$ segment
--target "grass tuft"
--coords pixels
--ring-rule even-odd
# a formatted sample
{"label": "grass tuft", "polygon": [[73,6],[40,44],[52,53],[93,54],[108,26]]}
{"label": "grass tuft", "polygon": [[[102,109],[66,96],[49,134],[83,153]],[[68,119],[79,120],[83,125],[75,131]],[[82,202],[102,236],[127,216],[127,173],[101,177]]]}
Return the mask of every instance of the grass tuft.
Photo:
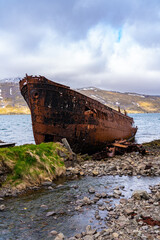
{"label": "grass tuft", "polygon": [[51,181],[58,176],[65,172],[64,160],[58,155],[58,151],[64,151],[67,155],[67,151],[60,143],[56,143],[50,142],[52,143],[42,143],[39,145],[27,145],[17,146],[10,148],[0,148],[0,162],[2,162],[9,168],[11,173],[8,176],[5,184],[10,184],[16,186],[28,186],[40,184],[44,181]]}

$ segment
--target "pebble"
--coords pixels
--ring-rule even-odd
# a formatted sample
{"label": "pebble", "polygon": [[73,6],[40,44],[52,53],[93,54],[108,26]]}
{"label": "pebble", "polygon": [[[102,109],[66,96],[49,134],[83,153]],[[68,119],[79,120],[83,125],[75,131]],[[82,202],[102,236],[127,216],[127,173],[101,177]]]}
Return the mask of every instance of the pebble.
{"label": "pebble", "polygon": [[[150,226],[149,223],[144,222],[145,217],[148,217],[152,222],[156,221],[160,224],[160,210],[159,206],[160,196],[160,184],[153,187],[150,187],[151,193],[147,193],[146,191],[138,190],[134,191],[130,199],[120,199],[119,203],[113,207],[108,204],[108,206],[96,204],[99,201],[104,201],[104,197],[111,198],[113,197],[118,198],[122,197],[122,191],[125,186],[118,186],[113,190],[113,194],[108,195],[105,193],[95,193],[95,189],[93,187],[89,187],[88,192],[95,195],[93,199],[85,197],[78,202],[76,207],[78,211],[84,211],[84,205],[89,205],[93,203],[97,206],[97,210],[99,206],[101,211],[106,208],[108,212],[106,217],[102,219],[98,210],[95,211],[94,219],[106,221],[106,228],[98,233],[98,229],[92,229],[90,225],[86,226],[86,231],[69,238],[71,240],[79,239],[84,240],[88,240],[119,239],[160,239],[160,235],[159,226]],[[80,162],[73,167],[67,168],[66,172],[67,176],[73,176],[81,175],[92,176],[115,175],[129,175],[137,176],[138,180],[142,176],[160,176],[160,155],[155,154],[142,156],[141,154],[133,153],[129,153],[122,156],[116,156],[112,158],[109,158],[105,161],[94,161],[91,159],[84,162]],[[55,237],[55,240],[61,240],[65,239],[64,235],[53,230],[49,233]],[[11,196],[13,192],[10,190],[6,190],[0,193],[0,201],[3,201],[3,196]],[[41,185],[47,186],[50,191],[52,187],[52,182],[45,182]],[[55,212],[53,211],[46,214],[47,217],[52,216],[56,219]],[[5,210],[5,205],[1,204],[0,207],[0,211]],[[59,189],[62,185],[57,186]]]}
{"label": "pebble", "polygon": [[47,212],[46,217],[48,217],[52,216],[56,214],[55,211],[50,211],[52,212]]}
{"label": "pebble", "polygon": [[47,182],[43,182],[42,185],[43,186],[51,186],[52,184],[52,182],[50,181],[45,181]]}
{"label": "pebble", "polygon": [[65,238],[66,237],[62,234],[64,233],[60,233],[56,236],[55,240],[64,240]]}
{"label": "pebble", "polygon": [[52,235],[57,235],[58,234],[57,231],[53,230],[49,233]]}
{"label": "pebble", "polygon": [[[156,222],[160,223],[160,211],[159,204],[156,200],[156,196],[158,196],[160,192],[160,184],[153,187],[150,187],[151,193],[147,193],[146,191],[142,190],[141,191],[137,190],[135,191],[130,199],[120,199],[119,204],[115,204],[115,207],[107,206],[106,209],[108,212],[107,217],[105,218],[107,229],[105,229],[100,232],[96,229],[92,229],[89,224],[86,228],[86,233],[80,233],[81,237],[74,239],[89,240],[105,240],[103,239],[110,240],[120,240],[127,239],[125,240],[134,239],[142,239],[146,240],[151,239],[151,240],[158,239],[160,240],[160,229]],[[97,221],[102,219],[97,209],[94,216]],[[98,202],[97,206],[99,210],[103,210],[104,204]],[[149,219],[148,222],[143,222],[146,217]],[[155,225],[150,225],[150,221],[153,223],[155,220]],[[101,194],[97,193],[97,197],[98,195],[101,199]],[[119,191],[118,188],[114,191]],[[102,224],[99,222],[99,226]]]}
{"label": "pebble", "polygon": [[92,187],[91,186],[88,190],[89,193],[94,194],[95,193],[95,189]]}
{"label": "pebble", "polygon": [[1,205],[0,206],[0,211],[3,211],[5,209],[5,205],[3,204]]}

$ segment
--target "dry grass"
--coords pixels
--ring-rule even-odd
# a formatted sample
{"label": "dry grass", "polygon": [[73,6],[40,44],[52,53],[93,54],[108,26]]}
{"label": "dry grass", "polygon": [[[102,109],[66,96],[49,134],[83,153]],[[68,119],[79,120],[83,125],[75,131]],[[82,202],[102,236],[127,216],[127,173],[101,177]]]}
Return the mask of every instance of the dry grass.
{"label": "dry grass", "polygon": [[3,115],[11,115],[14,114],[12,115],[17,114],[30,114],[30,112],[29,108],[24,106],[25,107],[12,107],[0,108],[0,114]]}
{"label": "dry grass", "polygon": [[138,102],[141,108],[148,112],[154,112],[155,110],[155,106],[152,104],[154,103],[143,101],[139,102]]}
{"label": "dry grass", "polygon": [[5,164],[9,168],[11,172],[8,177],[4,185],[9,184],[16,187],[20,189],[30,186],[34,185],[38,185],[45,181],[51,181],[65,172],[65,167],[63,159],[58,155],[58,151],[66,152],[64,153],[68,154],[66,149],[62,147],[61,143],[43,143],[39,145],[26,145],[0,149],[0,165]]}

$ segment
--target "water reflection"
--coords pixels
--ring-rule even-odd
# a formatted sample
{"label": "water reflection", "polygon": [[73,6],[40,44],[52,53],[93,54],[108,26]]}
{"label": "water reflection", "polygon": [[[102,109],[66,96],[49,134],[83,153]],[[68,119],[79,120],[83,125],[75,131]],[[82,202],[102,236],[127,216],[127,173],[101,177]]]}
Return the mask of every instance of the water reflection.
{"label": "water reflection", "polygon": [[[81,211],[75,211],[75,203],[77,199],[81,199],[85,196],[92,198],[94,198],[94,194],[89,194],[87,189],[91,186],[95,187],[95,191],[100,193],[105,192],[108,194],[112,193],[114,188],[118,186],[125,186],[124,190],[122,190],[123,195],[127,198],[131,196],[133,190],[138,189],[143,189],[149,191],[149,185],[154,185],[160,182],[160,177],[156,177],[152,178],[148,177],[143,177],[139,179],[136,177],[131,177],[125,176],[121,177],[117,176],[106,176],[102,177],[86,177],[79,180],[64,182],[63,185],[57,184],[53,184],[53,190],[44,189],[29,195],[21,197],[22,198],[9,199],[5,202],[6,208],[5,212],[0,212],[0,239],[50,239],[54,238],[49,235],[50,231],[55,230],[59,232],[63,232],[65,236],[72,236],[77,233],[81,232],[85,230],[86,225],[91,225],[99,229],[103,229],[105,226],[105,218],[107,215],[107,211],[100,211],[100,214],[103,219],[100,221],[95,219],[95,212],[97,209],[97,205],[95,204],[91,206],[89,205],[82,207]],[[118,203],[119,199],[108,199],[108,201],[113,200],[110,205]],[[48,217],[47,218],[46,213],[55,211],[52,216]]]}

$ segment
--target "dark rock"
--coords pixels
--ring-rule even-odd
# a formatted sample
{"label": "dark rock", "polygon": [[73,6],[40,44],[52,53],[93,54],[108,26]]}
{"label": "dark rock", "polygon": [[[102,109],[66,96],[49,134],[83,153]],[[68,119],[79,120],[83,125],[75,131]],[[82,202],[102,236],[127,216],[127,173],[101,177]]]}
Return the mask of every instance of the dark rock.
{"label": "dark rock", "polygon": [[42,185],[43,186],[51,186],[52,184],[52,182],[50,181],[45,181],[47,182],[43,182]]}
{"label": "dark rock", "polygon": [[95,193],[95,189],[92,187],[91,186],[88,190],[89,193],[94,194]]}

